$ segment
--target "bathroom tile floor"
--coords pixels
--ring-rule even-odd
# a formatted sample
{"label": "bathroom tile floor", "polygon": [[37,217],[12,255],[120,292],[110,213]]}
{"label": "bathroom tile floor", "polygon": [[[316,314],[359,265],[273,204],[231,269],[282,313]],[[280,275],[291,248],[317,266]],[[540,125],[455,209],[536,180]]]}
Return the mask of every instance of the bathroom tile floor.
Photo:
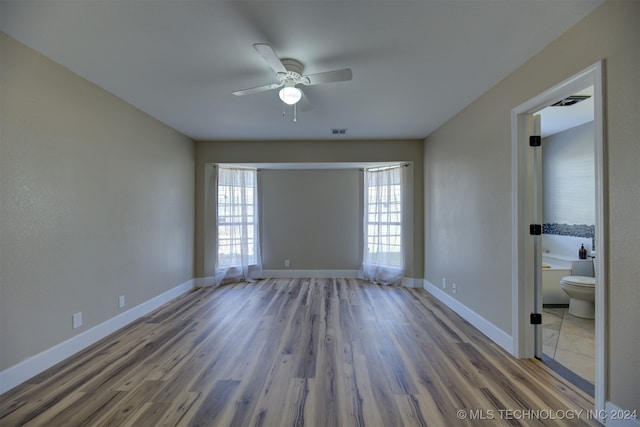
{"label": "bathroom tile floor", "polygon": [[585,319],[570,315],[567,308],[550,308],[544,307],[543,312],[543,353],[581,377],[593,384],[595,375],[595,319]]}

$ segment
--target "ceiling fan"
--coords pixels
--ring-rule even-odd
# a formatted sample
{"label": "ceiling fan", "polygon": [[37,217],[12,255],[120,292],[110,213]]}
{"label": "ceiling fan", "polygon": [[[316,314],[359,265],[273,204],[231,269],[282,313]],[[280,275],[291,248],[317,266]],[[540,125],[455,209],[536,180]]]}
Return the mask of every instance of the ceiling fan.
{"label": "ceiling fan", "polygon": [[276,74],[276,82],[269,84],[237,91],[233,92],[234,95],[240,96],[247,95],[280,88],[279,95],[280,99],[286,104],[294,106],[294,121],[296,121],[296,104],[300,103],[301,108],[304,110],[308,109],[310,105],[306,97],[302,91],[297,85],[303,85],[308,86],[327,83],[346,81],[352,80],[352,72],[349,68],[313,74],[304,75],[304,66],[298,61],[294,59],[280,59],[269,44],[257,43],[253,45],[256,50],[264,59],[270,67]]}

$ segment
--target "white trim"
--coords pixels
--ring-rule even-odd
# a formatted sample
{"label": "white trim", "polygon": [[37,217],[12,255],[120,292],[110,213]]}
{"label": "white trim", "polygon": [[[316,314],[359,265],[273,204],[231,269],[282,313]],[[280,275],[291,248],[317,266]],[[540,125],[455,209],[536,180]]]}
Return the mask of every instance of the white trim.
{"label": "white trim", "polygon": [[93,344],[101,339],[118,330],[164,304],[193,289],[195,280],[191,279],[151,299],[62,342],[40,353],[26,359],[0,373],[0,394],[5,392]]}
{"label": "white trim", "polygon": [[595,99],[594,112],[595,133],[596,191],[596,251],[598,255],[594,260],[596,268],[596,283],[601,283],[596,288],[595,306],[596,310],[595,335],[595,408],[600,409],[606,406],[609,383],[607,372],[608,361],[606,328],[608,312],[608,283],[606,279],[609,275],[607,268],[609,257],[608,249],[609,245],[608,220],[607,206],[609,206],[607,187],[607,179],[605,137],[605,118],[604,107],[605,103],[604,82],[604,62],[602,61],[592,66]]}
{"label": "white trim", "polygon": [[515,357],[533,357],[534,349],[534,342],[533,331],[529,331],[526,322],[521,321],[520,316],[528,310],[532,310],[532,291],[527,295],[525,284],[527,280],[527,263],[519,254],[528,250],[524,231],[520,228],[527,222],[526,207],[526,166],[527,162],[526,151],[519,149],[521,139],[526,138],[525,134],[528,130],[529,117],[526,116],[527,112],[513,110],[511,119],[512,151],[512,331],[513,347],[511,351]]}
{"label": "white trim", "polygon": [[532,308],[529,298],[533,291],[528,284],[532,261],[525,258],[528,250],[525,229],[528,225],[528,214],[526,207],[527,162],[525,136],[526,116],[538,111],[554,102],[590,85],[594,85],[594,112],[596,163],[596,251],[598,255],[595,259],[597,272],[596,276],[595,355],[595,410],[600,411],[604,410],[608,385],[606,344],[607,288],[608,231],[606,217],[607,196],[604,130],[604,61],[601,60],[569,78],[520,105],[512,110],[512,244],[512,327],[513,343],[512,354],[517,357],[533,357],[534,330],[528,324],[528,315]]}
{"label": "white trim", "polygon": [[[360,273],[358,270],[264,270],[262,276],[265,278],[358,278]],[[411,288],[421,288],[422,286],[423,279],[415,278],[403,277],[400,285]]]}
{"label": "white trim", "polygon": [[604,411],[599,415],[604,415],[604,417],[600,417],[599,421],[603,423],[608,427],[640,427],[640,414],[636,413],[636,418],[628,418],[624,416],[634,411],[626,411],[612,402],[606,400]]}
{"label": "white trim", "polygon": [[262,276],[265,278],[357,278],[359,271],[357,270],[288,270],[263,270]]}
{"label": "white trim", "polygon": [[513,347],[513,341],[510,335],[489,321],[443,291],[431,283],[425,278],[423,288],[459,315],[494,342],[510,353]]}

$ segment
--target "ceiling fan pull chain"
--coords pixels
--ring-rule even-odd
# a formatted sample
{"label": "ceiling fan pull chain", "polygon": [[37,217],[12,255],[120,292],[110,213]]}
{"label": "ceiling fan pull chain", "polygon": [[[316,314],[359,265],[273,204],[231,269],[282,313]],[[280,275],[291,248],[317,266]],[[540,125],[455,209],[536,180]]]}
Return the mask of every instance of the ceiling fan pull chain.
{"label": "ceiling fan pull chain", "polygon": [[282,103],[283,108],[282,112],[282,116],[285,117],[285,113],[286,105],[283,101]]}
{"label": "ceiling fan pull chain", "polygon": [[297,122],[297,104],[294,104],[293,107],[293,112],[294,116],[293,119],[294,123]]}

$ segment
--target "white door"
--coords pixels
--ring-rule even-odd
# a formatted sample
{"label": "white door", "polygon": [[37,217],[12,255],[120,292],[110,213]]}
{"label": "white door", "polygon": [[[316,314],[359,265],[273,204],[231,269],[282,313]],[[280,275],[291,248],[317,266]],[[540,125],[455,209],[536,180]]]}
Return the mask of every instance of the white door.
{"label": "white door", "polygon": [[541,359],[543,354],[542,333],[542,327],[541,320],[543,304],[542,281],[542,226],[543,222],[542,215],[542,156],[541,133],[541,115],[531,115],[530,122],[530,133],[529,154],[530,170],[531,196],[529,212],[531,216],[530,234],[533,241],[531,254],[533,265],[532,273],[533,285],[533,309],[531,322],[534,328],[534,356]]}

